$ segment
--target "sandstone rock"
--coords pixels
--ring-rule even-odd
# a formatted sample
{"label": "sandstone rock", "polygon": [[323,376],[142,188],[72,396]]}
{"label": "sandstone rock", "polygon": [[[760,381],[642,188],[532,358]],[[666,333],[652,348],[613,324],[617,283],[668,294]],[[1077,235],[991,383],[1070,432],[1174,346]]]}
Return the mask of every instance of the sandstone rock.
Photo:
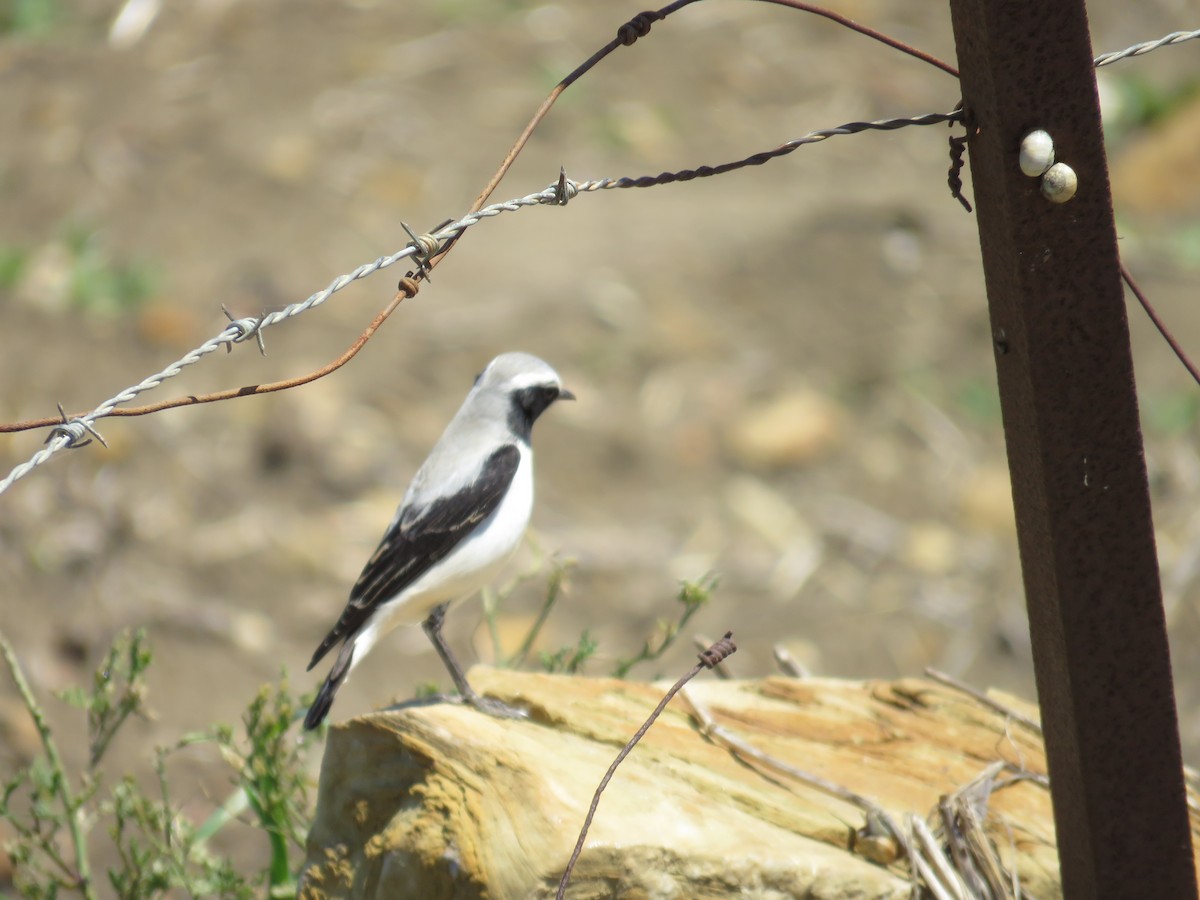
{"label": "sandstone rock", "polygon": [[[331,728],[300,896],[306,898],[552,898],[595,788],[611,760],[660,698],[666,685],[476,669],[471,680],[483,692],[530,707],[529,721],[497,720],[449,703],[389,709]],[[861,832],[851,853],[849,834],[867,822],[863,810],[777,773],[750,765],[704,735],[678,698],[621,766],[603,796],[567,897],[710,898],[736,896],[771,898],[908,897],[911,884],[905,857],[876,853],[878,840]],[[769,756],[871,798],[898,821],[909,811],[925,818],[943,796],[969,783],[997,759],[1044,775],[1044,754],[1036,732],[952,689],[923,680],[850,682],[822,679],[721,682],[701,678],[688,688],[719,724]],[[1004,865],[1016,867],[1026,896],[1060,895],[1049,792],[1034,781],[1018,781],[987,796],[989,834]],[[1036,717],[1036,710],[1005,697],[1023,715]]]}

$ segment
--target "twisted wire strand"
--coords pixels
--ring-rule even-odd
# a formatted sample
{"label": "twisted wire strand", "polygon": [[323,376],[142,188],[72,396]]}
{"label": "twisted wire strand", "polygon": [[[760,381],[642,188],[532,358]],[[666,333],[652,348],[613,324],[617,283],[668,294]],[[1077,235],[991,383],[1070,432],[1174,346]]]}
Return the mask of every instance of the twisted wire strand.
{"label": "twisted wire strand", "polygon": [[486,219],[538,205],[562,205],[579,194],[617,188],[647,187],[711,176],[759,164],[789,154],[805,144],[821,142],[831,137],[958,121],[962,112],[957,110],[947,113],[935,113],[914,117],[849,123],[833,128],[815,131],[770,150],[725,164],[661,173],[656,176],[606,178],[577,182],[562,177],[541,191],[521,197],[488,205],[413,241],[395,253],[374,260],[334,279],[327,287],[304,300],[258,318],[234,319],[224,330],[157,373],[111,397],[89,412],[52,427],[45,445],[27,461],[14,467],[0,483],[0,495],[11,485],[64,450],[88,445],[88,435],[98,435],[94,424],[118,407],[157,387],[220,348],[261,336],[264,329],[314,308],[350,284],[406,258],[430,255],[427,238],[432,238],[442,250],[471,227]]}
{"label": "twisted wire strand", "polygon": [[[96,435],[95,423],[110,414],[117,407],[162,384],[221,348],[260,336],[264,329],[321,305],[336,293],[353,283],[407,258],[421,255],[426,249],[419,238],[393,254],[378,258],[334,279],[327,287],[304,300],[257,318],[235,319],[219,333],[160,371],[123,390],[83,415],[65,420],[51,429],[45,446],[32,455],[29,460],[14,467],[0,483],[0,494],[4,493],[11,485],[64,450],[88,445],[88,434]],[[432,235],[440,247],[483,219],[535,205],[557,203],[560,194],[557,183],[548,188],[527,196],[490,205],[445,226]]]}
{"label": "twisted wire strand", "polygon": [[761,165],[771,160],[790,154],[804,145],[818,143],[836,136],[850,135],[868,131],[888,131],[913,126],[925,126],[959,121],[963,118],[960,109],[945,113],[931,113],[916,117],[887,119],[868,122],[850,122],[834,128],[817,130],[785,143],[771,150],[756,153],[742,159],[713,166],[707,166],[662,173],[652,176],[605,178],[574,183],[578,192],[590,192],[600,190],[650,187],[724,174],[738,169]]}
{"label": "twisted wire strand", "polygon": [[[235,319],[222,331],[155,374],[121,391],[84,415],[63,421],[51,429],[45,445],[25,462],[14,467],[0,483],[0,493],[63,450],[88,445],[91,436],[100,437],[94,424],[119,406],[160,385],[218,349],[253,338],[261,342],[264,329],[316,307],[347,286],[409,257],[425,258],[430,254],[420,238],[389,256],[380,257],[334,279],[327,287],[302,301],[256,318]],[[539,192],[489,205],[437,230],[431,235],[441,248],[484,219],[538,205],[563,205],[577,194],[617,188],[642,188],[718,175],[746,167],[757,166],[786,155],[806,144],[821,142],[835,136],[961,121],[961,110],[937,113],[922,116],[849,123],[833,128],[814,131],[774,148],[729,163],[661,173],[656,176],[606,178],[577,182],[562,179]],[[1200,30],[1176,32],[1096,57],[1094,64],[1098,67],[1199,38]]]}
{"label": "twisted wire strand", "polygon": [[1105,66],[1123,59],[1142,55],[1169,46],[1200,38],[1200,29],[1192,31],[1184,31],[1174,32],[1155,40],[1140,43],[1119,51],[1108,52],[1096,57],[1093,64],[1097,67]]}

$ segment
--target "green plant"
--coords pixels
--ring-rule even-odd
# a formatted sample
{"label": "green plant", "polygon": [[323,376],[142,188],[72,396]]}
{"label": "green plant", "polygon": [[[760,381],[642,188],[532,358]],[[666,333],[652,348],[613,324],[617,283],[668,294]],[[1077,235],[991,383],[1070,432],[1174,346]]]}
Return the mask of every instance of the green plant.
{"label": "green plant", "polygon": [[539,654],[539,659],[545,671],[552,673],[560,672],[568,674],[576,674],[581,671],[583,664],[596,652],[598,645],[586,629],[575,645],[561,648],[553,654],[543,652]]}
{"label": "green plant", "polygon": [[79,226],[73,226],[67,229],[66,242],[71,262],[67,298],[72,307],[98,315],[119,315],[140,307],[152,296],[156,279],[150,267],[143,263],[118,261],[112,258],[99,239],[98,232]]}
{"label": "green plant", "polygon": [[60,16],[58,0],[0,0],[0,34],[11,34],[35,37],[50,33]]}
{"label": "green plant", "polygon": [[27,267],[29,255],[27,251],[17,246],[0,244],[0,290],[9,290],[15,287],[20,281]]}
{"label": "green plant", "polygon": [[1200,419],[1200,399],[1194,390],[1180,390],[1151,394],[1142,400],[1143,418],[1147,430],[1167,436],[1175,436],[1188,433]]}
{"label": "green plant", "polygon": [[958,409],[973,421],[982,425],[995,426],[1002,422],[1000,401],[997,385],[992,381],[978,377],[968,377],[961,380],[955,393],[955,399]]}
{"label": "green plant", "polygon": [[226,898],[249,898],[255,895],[249,880],[237,872],[229,861],[210,853],[206,846],[207,836],[201,834],[189,820],[173,811],[166,777],[165,764],[169,751],[159,748],[156,756],[159,796],[154,797],[143,791],[132,777],[124,776],[114,788],[104,810],[110,818],[108,832],[122,865],[108,870],[109,882],[119,897],[151,898],[179,889],[195,896],[216,896]]}
{"label": "green plant", "polygon": [[1107,137],[1112,138],[1157,124],[1183,110],[1200,90],[1200,79],[1192,78],[1163,83],[1147,78],[1136,72],[1110,73],[1103,80],[1113,101],[1105,106],[1104,126]]}
{"label": "green plant", "polygon": [[[494,657],[501,668],[517,668],[527,663],[538,637],[556,604],[568,592],[570,576],[576,563],[571,559],[545,558],[539,552],[533,564],[496,592],[485,591],[483,597],[484,616],[491,636]],[[710,598],[718,583],[716,576],[710,573],[695,580],[682,580],[676,600],[681,605],[678,617],[673,620],[660,620],[637,654],[617,661],[613,675],[623,679],[638,664],[659,659],[674,642],[690,620]],[[499,613],[520,586],[539,578],[544,572],[546,580],[545,594],[537,615],[515,651],[505,657],[501,644],[498,623]],[[598,641],[585,629],[577,641],[553,651],[539,651],[536,657],[543,670],[553,673],[579,674],[599,649]],[[417,686],[416,697],[423,698],[439,696],[437,683],[427,682]]]}
{"label": "green plant", "polygon": [[550,560],[550,571],[548,576],[545,598],[535,620],[524,637],[517,651],[505,661],[505,667],[516,668],[525,663],[550,613],[566,589],[570,574],[576,564],[574,560],[562,560],[555,558]]}
{"label": "green plant", "polygon": [[639,653],[630,658],[619,660],[613,672],[616,678],[625,678],[631,669],[638,664],[659,659],[671,645],[699,609],[707,603],[720,580],[710,572],[694,581],[682,579],[677,597],[682,609],[677,621],[660,620],[654,633],[644,643]]}
{"label": "green plant", "polygon": [[[494,594],[485,591],[484,600],[485,617],[492,639],[494,656],[503,668],[516,668],[525,665],[552,610],[567,591],[575,561],[552,558],[547,562],[540,554],[533,565]],[[676,620],[659,620],[655,630],[635,656],[618,660],[613,672],[615,677],[625,678],[635,665],[659,659],[673,643],[690,620],[710,598],[718,583],[716,576],[710,573],[695,580],[682,580],[676,600],[682,605]],[[545,595],[538,613],[516,651],[506,657],[502,652],[497,623],[499,611],[521,585],[538,578],[548,566]],[[577,641],[552,652],[542,651],[536,656],[544,671],[574,674],[581,672],[586,662],[598,653],[598,642],[585,630]],[[435,687],[426,685],[424,691],[418,691],[418,696],[428,696],[436,692]]]}
{"label": "green plant", "polygon": [[[175,745],[155,751],[156,790],[146,791],[132,776],[124,775],[105,793],[101,764],[113,738],[132,715],[143,714],[147,688],[145,676],[153,657],[143,631],[119,637],[95,672],[90,687],[63,691],[59,698],[86,713],[89,758],[81,771],[72,773],[65,765],[53,733],[8,641],[0,634],[0,650],[41,739],[43,753],[4,782],[0,814],[16,835],[7,848],[14,862],[17,888],[28,898],[53,898],[63,891],[74,891],[89,899],[97,896],[89,850],[89,831],[101,823],[121,864],[106,871],[108,883],[120,898],[151,898],[183,892],[195,896],[250,898],[264,890],[269,897],[295,895],[296,850],[302,848],[308,809],[307,783],[303,763],[310,739],[291,737],[291,729],[307,701],[292,699],[285,680],[261,689],[243,715],[241,735],[226,726],[183,736]],[[235,791],[200,827],[178,812],[171,799],[167,775],[168,760],[181,748],[198,744],[214,744],[233,769]],[[253,813],[252,823],[266,834],[270,849],[268,866],[264,872],[243,873],[207,847],[210,839],[247,810]]]}
{"label": "green plant", "polygon": [[286,682],[281,675],[280,687],[263,686],[243,717],[246,739],[244,744],[234,741],[229,730],[223,730],[217,738],[223,753],[236,769],[238,785],[256,816],[258,825],[269,837],[271,849],[268,883],[271,894],[294,895],[292,849],[303,851],[308,812],[307,782],[303,768],[304,752],[309,745],[308,732],[303,732],[300,742],[291,736],[291,727],[312,701],[309,697],[298,706],[288,692]]}

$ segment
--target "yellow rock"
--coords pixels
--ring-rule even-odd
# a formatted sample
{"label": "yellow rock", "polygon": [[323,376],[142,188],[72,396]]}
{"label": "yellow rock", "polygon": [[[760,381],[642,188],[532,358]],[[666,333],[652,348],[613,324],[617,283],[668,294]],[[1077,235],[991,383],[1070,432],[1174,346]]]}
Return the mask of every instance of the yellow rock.
{"label": "yellow rock", "polygon": [[[329,733],[299,897],[408,898],[452,897],[537,898],[553,896],[595,789],[618,750],[640,725],[666,689],[659,685],[476,668],[471,680],[480,691],[530,708],[530,720],[497,720],[458,705],[440,704],[389,709],[333,727]],[[760,771],[705,735],[678,699],[621,765],[603,796],[568,891],[568,897],[724,897],[908,898],[911,884],[905,856],[874,853],[879,833],[860,808],[776,772]],[[775,677],[759,681],[714,681],[701,678],[688,687],[692,697],[723,726],[765,755],[867,796],[897,821],[910,812],[925,818],[944,796],[971,782],[995,760],[1005,760],[1036,774],[1046,773],[1040,735],[958,691],[923,680],[856,682]],[[987,798],[987,829],[1000,859],[1017,870],[1026,896],[1060,895],[1049,792],[1026,779],[994,790]],[[864,848],[851,853],[851,831]]]}

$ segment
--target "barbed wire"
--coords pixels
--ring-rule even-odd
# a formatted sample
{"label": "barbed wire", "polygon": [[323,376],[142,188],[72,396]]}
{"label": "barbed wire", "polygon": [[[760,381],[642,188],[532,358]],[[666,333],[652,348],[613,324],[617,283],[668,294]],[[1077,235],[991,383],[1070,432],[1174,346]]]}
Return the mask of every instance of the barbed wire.
{"label": "barbed wire", "polygon": [[[948,112],[864,122],[851,122],[832,128],[814,131],[769,150],[727,163],[661,173],[656,176],[625,177],[572,181],[560,173],[560,179],[539,192],[485,206],[441,227],[430,234],[418,236],[396,252],[360,266],[334,279],[329,285],[304,300],[258,317],[233,318],[226,328],[162,370],[125,389],[83,415],[69,417],[60,410],[63,420],[52,426],[44,446],[0,481],[0,493],[64,450],[85,447],[95,438],[104,442],[95,424],[122,405],[157,387],[215,351],[254,338],[262,347],[262,334],[265,329],[317,307],[349,285],[408,258],[415,258],[423,268],[429,259],[447,251],[466,230],[484,220],[505,213],[543,205],[563,205],[580,194],[612,189],[643,188],[713,176],[761,164],[792,153],[801,146],[824,141],[831,137],[961,121],[961,109]],[[1094,63],[1098,67],[1200,37],[1200,31],[1179,32],[1096,57]],[[35,425],[19,423],[2,430],[14,431]]]}
{"label": "barbed wire", "polygon": [[578,191],[601,190],[615,188],[643,188],[719,175],[742,168],[760,165],[791,153],[805,145],[821,142],[831,137],[855,134],[873,130],[888,131],[911,126],[924,126],[961,121],[963,112],[956,110],[946,113],[931,113],[915,117],[886,119],[868,122],[851,122],[833,128],[817,130],[783,144],[774,149],[757,153],[739,160],[714,166],[707,166],[662,173],[656,176],[608,178],[576,184]]}
{"label": "barbed wire", "polygon": [[1200,38],[1200,28],[1199,30],[1174,32],[1156,40],[1143,42],[1119,51],[1104,53],[1094,59],[1094,66],[1098,68],[1128,58],[1138,56],[1169,46]]}
{"label": "barbed wire", "polygon": [[62,421],[52,427],[44,446],[25,462],[13,468],[0,484],[0,493],[63,450],[87,446],[93,437],[100,438],[95,422],[112,414],[116,408],[159,386],[217,350],[252,338],[259,339],[267,328],[315,308],[352,283],[408,258],[427,259],[442,252],[472,226],[501,214],[544,205],[562,206],[580,194],[617,188],[646,187],[710,176],[766,162],[794,151],[805,144],[823,141],[830,137],[855,134],[871,130],[894,130],[909,126],[929,125],[956,120],[958,112],[866,122],[854,122],[810,133],[771,150],[735,162],[640,177],[604,178],[575,182],[560,174],[559,180],[540,191],[517,198],[491,204],[447,224],[430,234],[418,236],[399,251],[362,265],[334,279],[327,287],[304,300],[258,318],[248,317],[233,320],[228,327],[155,374],[123,390],[86,413],[72,418],[62,414]]}
{"label": "barbed wire", "polygon": [[[90,435],[100,438],[94,423],[110,414],[119,405],[130,401],[162,384],[217,350],[253,338],[259,339],[265,329],[315,308],[352,283],[410,257],[428,258],[445,241],[486,218],[534,205],[559,202],[555,185],[543,191],[486,207],[443,228],[438,235],[421,236],[391,255],[380,257],[336,278],[325,288],[298,302],[259,317],[246,317],[234,320],[223,330],[160,371],[123,390],[83,415],[72,417],[63,416],[63,421],[53,427],[42,448],[27,461],[15,467],[0,483],[0,494],[4,493],[12,484],[65,449],[82,447],[91,443]],[[433,247],[429,246],[425,238],[432,239]]]}

